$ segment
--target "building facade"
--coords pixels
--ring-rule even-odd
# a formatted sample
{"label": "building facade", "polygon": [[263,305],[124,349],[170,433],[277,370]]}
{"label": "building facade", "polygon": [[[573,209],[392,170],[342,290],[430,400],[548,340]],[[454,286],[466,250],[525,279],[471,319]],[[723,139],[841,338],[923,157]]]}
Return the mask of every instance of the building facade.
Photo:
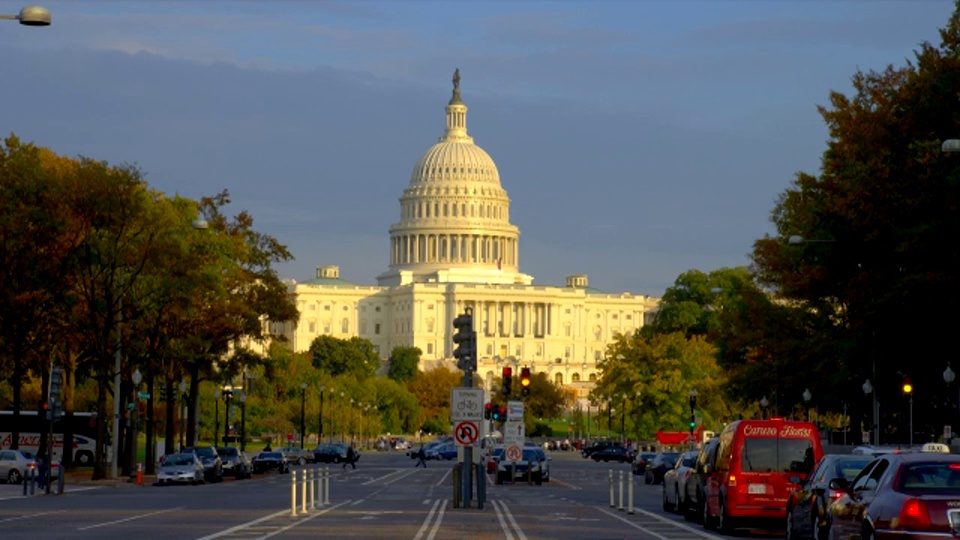
{"label": "building facade", "polygon": [[499,375],[501,366],[528,366],[547,375],[553,382],[579,390],[581,397],[594,385],[597,361],[602,358],[607,344],[619,333],[631,333],[640,328],[659,299],[630,293],[609,294],[589,286],[587,274],[568,275],[565,286],[533,285],[534,277],[520,272],[519,229],[510,223],[510,202],[493,159],[467,135],[467,109],[460,96],[459,76],[456,72],[452,97],[446,107],[446,130],[439,140],[416,162],[408,185],[400,197],[400,220],[390,227],[389,268],[377,277],[377,286],[358,285],[341,279],[337,266],[320,266],[314,279],[289,284],[300,312],[299,325],[286,324],[283,331],[294,351],[307,350],[316,336],[328,335],[340,338],[361,337],[371,341],[385,360],[396,346],[418,347],[422,352],[421,370],[443,363],[455,368],[452,320],[468,307],[473,309],[478,351],[478,375],[488,382]]}

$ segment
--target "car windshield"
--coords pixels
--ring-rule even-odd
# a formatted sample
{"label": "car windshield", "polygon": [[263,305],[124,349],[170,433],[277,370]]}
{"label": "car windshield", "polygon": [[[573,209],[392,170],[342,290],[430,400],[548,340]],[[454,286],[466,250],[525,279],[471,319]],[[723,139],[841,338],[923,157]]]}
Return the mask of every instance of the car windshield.
{"label": "car windshield", "polygon": [[201,458],[206,457],[213,457],[217,455],[213,448],[209,447],[199,447],[191,450],[194,453]]}
{"label": "car windshield", "polygon": [[900,471],[899,486],[900,491],[932,490],[955,495],[960,494],[960,463],[935,462],[933,463],[916,463],[907,465]]}
{"label": "car windshield", "polygon": [[239,452],[236,448],[230,447],[226,447],[224,448],[218,448],[217,453],[222,457],[234,457],[238,456]]}
{"label": "car windshield", "polygon": [[851,482],[866,466],[872,459],[868,457],[853,457],[838,459],[834,465],[833,478],[842,477]]}
{"label": "car windshield", "polygon": [[279,452],[263,452],[257,456],[261,459],[271,459],[278,460],[282,459],[282,454]]}
{"label": "car windshield", "polygon": [[681,464],[683,466],[690,467],[694,467],[697,459],[698,453],[694,452],[684,454]]}
{"label": "car windshield", "polygon": [[495,457],[501,457],[504,453],[506,448],[502,447],[497,447],[492,450],[491,455]]}
{"label": "car windshield", "polygon": [[524,449],[522,453],[522,461],[539,461],[539,457],[535,449]]}
{"label": "car windshield", "polygon": [[174,454],[176,455],[166,456],[162,464],[164,466],[182,466],[191,465],[195,463],[195,459],[193,455],[185,454]]}

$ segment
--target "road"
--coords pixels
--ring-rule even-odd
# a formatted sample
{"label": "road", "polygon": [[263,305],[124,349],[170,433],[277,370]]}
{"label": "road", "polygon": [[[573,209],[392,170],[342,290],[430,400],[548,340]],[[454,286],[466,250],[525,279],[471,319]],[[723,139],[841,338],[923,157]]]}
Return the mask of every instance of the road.
{"label": "road", "polygon": [[[662,511],[660,486],[647,485],[629,473],[629,464],[592,462],[573,452],[550,452],[552,480],[539,486],[524,483],[496,485],[488,478],[487,502],[481,510],[474,501],[470,508],[453,508],[452,462],[428,462],[428,468],[414,468],[415,461],[398,453],[364,453],[356,470],[330,465],[330,503],[302,513],[301,488],[297,487],[297,516],[291,510],[291,475],[257,475],[254,479],[196,486],[68,485],[66,495],[22,497],[22,487],[0,485],[0,526],[4,538],[188,539],[398,538],[420,540],[458,538],[509,539],[593,539],[690,540],[726,537]],[[759,538],[783,537],[781,531],[746,531],[735,535]],[[634,480],[633,514],[629,513],[629,481]],[[614,505],[610,507],[610,474],[614,480]],[[619,489],[621,472],[624,480],[622,508]]]}

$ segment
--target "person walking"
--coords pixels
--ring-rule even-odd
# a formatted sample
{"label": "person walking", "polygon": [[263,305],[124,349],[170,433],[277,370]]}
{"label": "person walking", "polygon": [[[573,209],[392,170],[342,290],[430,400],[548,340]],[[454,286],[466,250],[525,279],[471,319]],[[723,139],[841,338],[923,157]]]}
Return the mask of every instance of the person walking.
{"label": "person walking", "polygon": [[352,445],[350,445],[347,450],[346,458],[343,465],[344,470],[348,464],[352,466],[353,469],[357,469],[355,464],[358,458],[357,453]]}
{"label": "person walking", "polygon": [[427,465],[425,459],[425,450],[422,444],[416,454],[418,460],[414,468],[421,466],[422,465],[425,469]]}

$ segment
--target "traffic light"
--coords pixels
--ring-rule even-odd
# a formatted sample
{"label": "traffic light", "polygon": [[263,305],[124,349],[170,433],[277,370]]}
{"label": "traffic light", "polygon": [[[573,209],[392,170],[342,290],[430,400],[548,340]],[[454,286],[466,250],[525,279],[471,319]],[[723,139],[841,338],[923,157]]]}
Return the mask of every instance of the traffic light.
{"label": "traffic light", "polygon": [[521,369],[520,385],[521,383],[521,392],[522,396],[528,396],[530,393],[531,377],[531,373],[529,368],[525,367]]}
{"label": "traffic light", "polygon": [[505,422],[508,420],[507,415],[507,408],[505,407],[500,407],[500,421]]}
{"label": "traffic light", "polygon": [[457,332],[453,337],[453,342],[457,345],[453,351],[453,355],[457,360],[457,364],[458,368],[464,371],[476,371],[476,334],[473,330],[472,309],[467,307],[464,314],[457,317],[453,320],[453,325]]}
{"label": "traffic light", "polygon": [[502,393],[507,396],[512,396],[512,367],[504,367],[502,371]]}
{"label": "traffic light", "polygon": [[493,421],[501,421],[500,408],[501,407],[495,406],[493,404],[487,403],[490,410],[490,415]]}
{"label": "traffic light", "polygon": [[902,388],[904,395],[908,395],[912,394],[913,389],[911,380],[909,376],[905,377],[904,376]]}
{"label": "traffic light", "polygon": [[167,392],[167,387],[165,383],[162,383],[160,389],[160,401],[165,401],[168,399]]}
{"label": "traffic light", "polygon": [[49,398],[52,411],[52,420],[55,421],[59,419],[62,413],[62,385],[63,381],[62,368],[54,365],[51,371]]}
{"label": "traffic light", "polygon": [[493,408],[493,404],[489,402],[488,401],[485,405],[484,414],[484,419],[489,420],[492,418]]}

